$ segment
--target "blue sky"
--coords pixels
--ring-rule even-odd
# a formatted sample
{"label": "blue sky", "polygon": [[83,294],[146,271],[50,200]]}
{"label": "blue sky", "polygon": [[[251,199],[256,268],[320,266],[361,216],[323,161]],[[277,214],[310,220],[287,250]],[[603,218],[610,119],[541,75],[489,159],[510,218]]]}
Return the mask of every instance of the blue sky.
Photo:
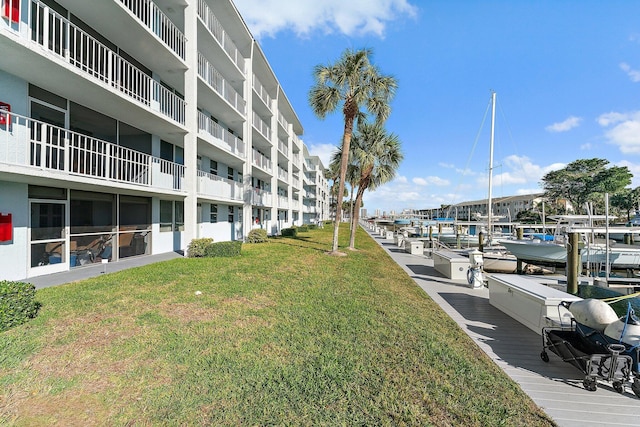
{"label": "blue sky", "polygon": [[539,192],[542,175],[578,159],[598,157],[609,160],[612,165],[627,166],[634,175],[633,188],[640,184],[640,1],[622,0],[321,0],[233,0],[260,45],[304,126],[303,140],[313,154],[320,156],[326,164],[342,137],[342,117],[340,111],[320,121],[308,106],[307,95],[313,83],[313,66],[336,62],[345,48],[371,48],[374,52],[373,62],[386,74],[394,75],[400,83],[386,128],[399,136],[405,158],[394,181],[364,195],[364,204],[369,212],[427,208],[488,197],[490,119],[487,110],[492,90],[497,93],[493,180],[493,197]]}

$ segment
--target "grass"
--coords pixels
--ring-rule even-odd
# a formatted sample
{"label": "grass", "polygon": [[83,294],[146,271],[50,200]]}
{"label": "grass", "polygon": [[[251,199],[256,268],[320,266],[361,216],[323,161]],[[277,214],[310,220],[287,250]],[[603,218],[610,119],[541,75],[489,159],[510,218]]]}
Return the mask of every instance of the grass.
{"label": "grass", "polygon": [[[240,258],[177,259],[39,291],[36,298],[44,305],[36,320],[0,334],[0,424],[17,426],[72,425],[144,426],[149,425],[277,425],[320,426],[324,425],[545,426],[554,424],[455,324],[362,229],[356,237],[360,250],[343,257],[329,256],[332,226],[299,234],[298,238],[278,238],[262,244],[245,244]],[[340,241],[346,243],[348,236],[345,228]]]}

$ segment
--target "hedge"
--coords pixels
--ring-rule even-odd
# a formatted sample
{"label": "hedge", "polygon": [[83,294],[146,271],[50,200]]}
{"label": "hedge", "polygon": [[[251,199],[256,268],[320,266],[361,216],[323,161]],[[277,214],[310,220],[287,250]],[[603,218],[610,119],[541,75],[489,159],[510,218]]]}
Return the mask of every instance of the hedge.
{"label": "hedge", "polygon": [[14,326],[22,324],[35,317],[40,307],[40,303],[35,301],[35,286],[29,283],[6,281],[0,281],[0,332],[4,331]]}
{"label": "hedge", "polygon": [[214,242],[214,239],[210,238],[199,238],[197,239],[193,239],[189,244],[187,251],[188,257],[204,257],[205,255],[206,248]]}
{"label": "hedge", "polygon": [[262,229],[253,229],[248,233],[247,238],[247,242],[250,243],[260,243],[267,242],[268,238],[266,230]]}
{"label": "hedge", "polygon": [[284,237],[296,237],[297,235],[297,229],[295,228],[285,228],[281,230],[281,235]]}
{"label": "hedge", "polygon": [[242,242],[240,241],[227,241],[221,242],[213,243],[207,246],[205,250],[205,257],[229,257],[238,256],[241,254]]}

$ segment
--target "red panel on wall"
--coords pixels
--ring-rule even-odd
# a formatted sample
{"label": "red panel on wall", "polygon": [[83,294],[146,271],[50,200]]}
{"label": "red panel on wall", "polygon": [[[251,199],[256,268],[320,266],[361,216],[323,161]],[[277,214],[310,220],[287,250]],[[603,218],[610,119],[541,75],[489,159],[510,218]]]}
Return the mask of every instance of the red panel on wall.
{"label": "red panel on wall", "polygon": [[19,22],[20,10],[20,0],[3,0],[4,5],[2,11],[4,18],[10,19],[14,22]]}
{"label": "red panel on wall", "polygon": [[0,214],[0,241],[12,241],[12,214],[4,215]]}

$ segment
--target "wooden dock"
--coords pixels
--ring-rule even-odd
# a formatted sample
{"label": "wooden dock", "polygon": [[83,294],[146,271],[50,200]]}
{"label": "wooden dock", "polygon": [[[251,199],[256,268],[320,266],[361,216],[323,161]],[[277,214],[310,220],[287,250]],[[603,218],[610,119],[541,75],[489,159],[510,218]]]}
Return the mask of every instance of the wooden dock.
{"label": "wooden dock", "polygon": [[546,363],[541,360],[542,337],[489,304],[489,292],[487,288],[473,289],[464,281],[454,281],[445,278],[433,268],[433,261],[424,255],[410,255],[383,237],[371,235],[414,280],[477,344],[501,368],[561,427],[612,426],[640,426],[640,400],[628,387],[623,394],[616,393],[609,384],[601,382],[595,392],[586,391],[582,384],[584,377],[581,372],[549,351],[550,362]]}

